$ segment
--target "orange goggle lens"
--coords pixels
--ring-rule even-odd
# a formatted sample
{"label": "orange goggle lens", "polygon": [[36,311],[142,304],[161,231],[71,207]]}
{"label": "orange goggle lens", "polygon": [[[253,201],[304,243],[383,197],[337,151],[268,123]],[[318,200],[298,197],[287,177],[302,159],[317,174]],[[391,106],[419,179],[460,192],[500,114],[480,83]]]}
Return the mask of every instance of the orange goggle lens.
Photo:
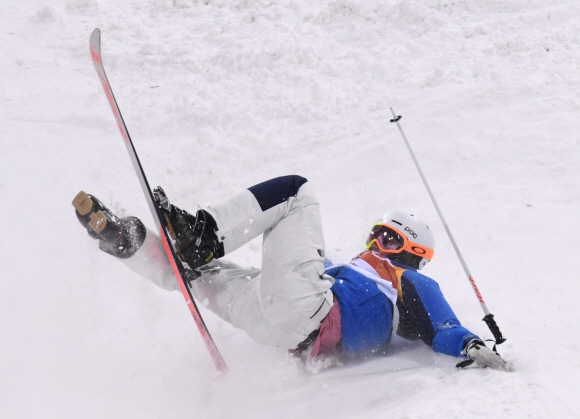
{"label": "orange goggle lens", "polygon": [[388,254],[396,254],[400,253],[404,250],[412,254],[432,260],[434,250],[408,240],[406,236],[401,232],[393,227],[382,224],[377,224],[373,226],[365,247],[370,250],[375,244],[379,251]]}

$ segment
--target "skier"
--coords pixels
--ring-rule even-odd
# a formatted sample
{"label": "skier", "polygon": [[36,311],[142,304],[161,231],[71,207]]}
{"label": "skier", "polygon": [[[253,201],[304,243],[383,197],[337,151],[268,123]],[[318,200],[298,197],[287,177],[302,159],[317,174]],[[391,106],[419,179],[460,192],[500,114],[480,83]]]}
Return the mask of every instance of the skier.
{"label": "skier", "polygon": [[[324,245],[319,204],[307,179],[293,175],[269,180],[246,189],[219,203],[197,211],[195,217],[173,205],[163,210],[177,253],[196,278],[191,283],[192,292],[196,299],[207,302],[207,307],[224,320],[245,331],[258,343],[283,347],[305,360],[325,356],[362,357],[383,352],[393,333],[410,340],[421,339],[436,352],[474,361],[476,365],[510,371],[512,366],[484,344],[481,339],[461,325],[435,281],[418,272],[433,258],[435,238],[426,224],[414,216],[401,212],[389,213],[373,226],[366,242],[366,249],[347,264],[332,264],[324,258]],[[78,219],[92,237],[99,240],[100,249],[120,259],[134,271],[168,290],[179,289],[158,236],[145,228],[141,221],[134,217],[118,218],[96,198],[81,191],[73,201]],[[244,268],[221,258],[263,233],[262,269]]]}

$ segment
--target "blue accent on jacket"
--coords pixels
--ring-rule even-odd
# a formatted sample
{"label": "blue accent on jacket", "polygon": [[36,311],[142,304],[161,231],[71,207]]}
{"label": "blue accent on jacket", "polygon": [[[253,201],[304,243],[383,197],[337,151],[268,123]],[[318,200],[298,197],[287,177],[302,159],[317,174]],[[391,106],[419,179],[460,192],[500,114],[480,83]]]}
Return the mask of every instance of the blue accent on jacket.
{"label": "blue accent on jacket", "polygon": [[342,334],[342,346],[345,353],[353,355],[370,352],[380,349],[388,342],[392,332],[393,310],[391,301],[380,291],[375,283],[364,275],[347,265],[335,265],[327,269],[325,273],[335,278],[335,283],[331,289],[338,302],[341,314]]}

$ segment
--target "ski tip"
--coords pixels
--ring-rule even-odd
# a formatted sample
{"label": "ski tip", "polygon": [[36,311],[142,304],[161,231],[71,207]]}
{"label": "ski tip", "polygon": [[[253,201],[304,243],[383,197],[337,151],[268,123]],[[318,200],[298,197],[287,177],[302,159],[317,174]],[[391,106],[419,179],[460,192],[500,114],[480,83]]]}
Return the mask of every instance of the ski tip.
{"label": "ski tip", "polygon": [[97,47],[100,45],[100,41],[101,33],[99,28],[95,28],[91,34],[90,37],[90,42],[91,50],[93,47]]}
{"label": "ski tip", "polygon": [[96,67],[100,63],[101,59],[100,58],[100,30],[97,28],[93,30],[93,31],[90,37],[89,45],[91,57]]}

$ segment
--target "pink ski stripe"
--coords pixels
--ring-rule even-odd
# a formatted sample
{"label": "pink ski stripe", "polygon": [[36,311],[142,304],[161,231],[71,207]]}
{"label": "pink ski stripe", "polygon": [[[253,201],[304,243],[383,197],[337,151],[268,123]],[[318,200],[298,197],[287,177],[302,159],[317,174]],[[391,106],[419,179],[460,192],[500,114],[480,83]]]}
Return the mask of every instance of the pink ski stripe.
{"label": "pink ski stripe", "polygon": [[224,373],[228,371],[228,368],[220,354],[203,321],[196,306],[190,297],[184,281],[178,268],[166,237],[163,227],[161,227],[159,232],[164,249],[167,255],[173,271],[177,279],[182,293],[186,301],[188,307],[193,317],[202,337],[210,353],[219,372]]}

